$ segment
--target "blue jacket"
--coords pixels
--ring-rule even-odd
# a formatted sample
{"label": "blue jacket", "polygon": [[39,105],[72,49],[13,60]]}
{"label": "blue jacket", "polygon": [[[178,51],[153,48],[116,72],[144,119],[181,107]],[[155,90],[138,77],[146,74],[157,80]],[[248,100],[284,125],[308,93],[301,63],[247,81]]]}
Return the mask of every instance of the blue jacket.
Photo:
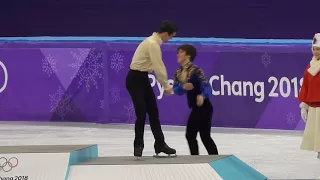
{"label": "blue jacket", "polygon": [[174,77],[174,81],[173,90],[176,95],[184,95],[186,92],[189,107],[195,107],[197,106],[196,102],[197,98],[197,95],[202,95],[205,99],[209,99],[209,98],[212,94],[212,89],[202,70],[196,66],[191,63],[188,63],[188,64],[184,66],[185,69],[186,67],[187,75],[187,81],[188,83],[192,83],[194,88],[193,89],[188,91],[184,89],[183,88],[183,83],[180,82],[179,78],[183,70],[183,67],[178,68],[176,71]]}

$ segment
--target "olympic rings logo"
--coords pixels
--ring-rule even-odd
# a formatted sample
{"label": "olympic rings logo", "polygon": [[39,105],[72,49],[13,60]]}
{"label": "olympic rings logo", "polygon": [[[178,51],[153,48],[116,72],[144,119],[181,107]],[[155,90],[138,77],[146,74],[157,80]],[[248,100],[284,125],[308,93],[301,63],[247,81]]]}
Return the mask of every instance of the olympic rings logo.
{"label": "olympic rings logo", "polygon": [[19,162],[17,158],[16,157],[12,157],[9,159],[8,159],[4,157],[0,157],[0,171],[3,170],[1,171],[7,172],[11,171],[13,168],[17,167]]}
{"label": "olympic rings logo", "polygon": [[0,93],[4,91],[7,85],[8,79],[8,72],[6,67],[3,62],[0,61],[0,65],[3,70],[5,79],[4,82],[3,86],[1,87],[0,88]]}

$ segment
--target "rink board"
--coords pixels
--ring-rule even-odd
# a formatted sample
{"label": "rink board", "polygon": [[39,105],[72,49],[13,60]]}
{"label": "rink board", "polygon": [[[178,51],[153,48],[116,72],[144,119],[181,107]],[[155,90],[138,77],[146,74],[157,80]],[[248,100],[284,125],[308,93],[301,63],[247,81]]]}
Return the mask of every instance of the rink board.
{"label": "rink board", "polygon": [[137,179],[156,180],[164,179],[169,180],[232,180],[236,179],[239,180],[263,180],[268,178],[263,175],[232,155],[219,155],[215,156],[179,156],[175,158],[165,158],[143,157],[137,161],[134,157],[101,157],[84,163],[71,166],[69,177],[69,180],[102,179],[105,178],[127,180]]}
{"label": "rink board", "polygon": [[73,164],[84,162],[98,157],[98,149],[97,145],[45,145],[41,146],[0,146],[0,180],[12,180],[16,179],[23,180],[65,180],[67,179],[70,167]]}

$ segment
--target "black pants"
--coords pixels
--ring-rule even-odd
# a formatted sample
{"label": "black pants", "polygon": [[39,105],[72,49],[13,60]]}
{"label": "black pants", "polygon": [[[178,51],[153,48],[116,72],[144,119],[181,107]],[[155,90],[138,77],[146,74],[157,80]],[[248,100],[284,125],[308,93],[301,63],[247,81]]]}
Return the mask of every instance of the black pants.
{"label": "black pants", "polygon": [[200,132],[200,136],[203,143],[209,155],[217,155],[218,151],[215,143],[211,137],[211,121],[213,112],[213,108],[211,103],[207,98],[204,102],[202,106],[198,107],[193,107],[190,115],[188,121],[186,131],[186,138],[188,142],[191,155],[199,155],[199,150],[197,140],[197,133]]}
{"label": "black pants", "polygon": [[151,129],[155,139],[155,146],[164,146],[164,136],[161,127],[159,119],[159,114],[155,95],[151,86],[148,76],[148,72],[143,72],[132,70],[130,70],[127,76],[126,81],[126,87],[130,95],[134,105],[136,116],[135,130],[135,134],[134,147],[139,147],[144,145],[144,139],[143,141],[145,124],[146,118],[147,113],[148,115]]}

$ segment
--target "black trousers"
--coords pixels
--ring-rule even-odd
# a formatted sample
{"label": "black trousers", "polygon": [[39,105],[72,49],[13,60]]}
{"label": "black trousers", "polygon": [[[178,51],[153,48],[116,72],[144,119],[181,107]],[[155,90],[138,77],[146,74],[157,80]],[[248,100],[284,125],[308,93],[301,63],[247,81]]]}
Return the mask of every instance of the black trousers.
{"label": "black trousers", "polygon": [[218,154],[218,150],[215,143],[211,137],[211,121],[213,112],[213,108],[211,102],[207,99],[205,99],[203,105],[199,107],[193,107],[190,115],[188,121],[186,131],[186,139],[187,139],[191,155],[199,155],[199,150],[197,140],[197,136],[198,132],[200,132],[200,136],[203,143],[209,155],[216,155]]}
{"label": "black trousers", "polygon": [[148,114],[150,125],[153,135],[155,139],[155,146],[160,147],[164,145],[164,136],[161,127],[159,119],[159,114],[155,95],[151,86],[148,76],[148,72],[143,72],[132,70],[130,70],[127,75],[126,80],[126,87],[130,95],[134,105],[136,115],[135,130],[135,134],[134,147],[139,147],[144,145],[144,139],[143,141],[145,123],[146,119],[146,115]]}

